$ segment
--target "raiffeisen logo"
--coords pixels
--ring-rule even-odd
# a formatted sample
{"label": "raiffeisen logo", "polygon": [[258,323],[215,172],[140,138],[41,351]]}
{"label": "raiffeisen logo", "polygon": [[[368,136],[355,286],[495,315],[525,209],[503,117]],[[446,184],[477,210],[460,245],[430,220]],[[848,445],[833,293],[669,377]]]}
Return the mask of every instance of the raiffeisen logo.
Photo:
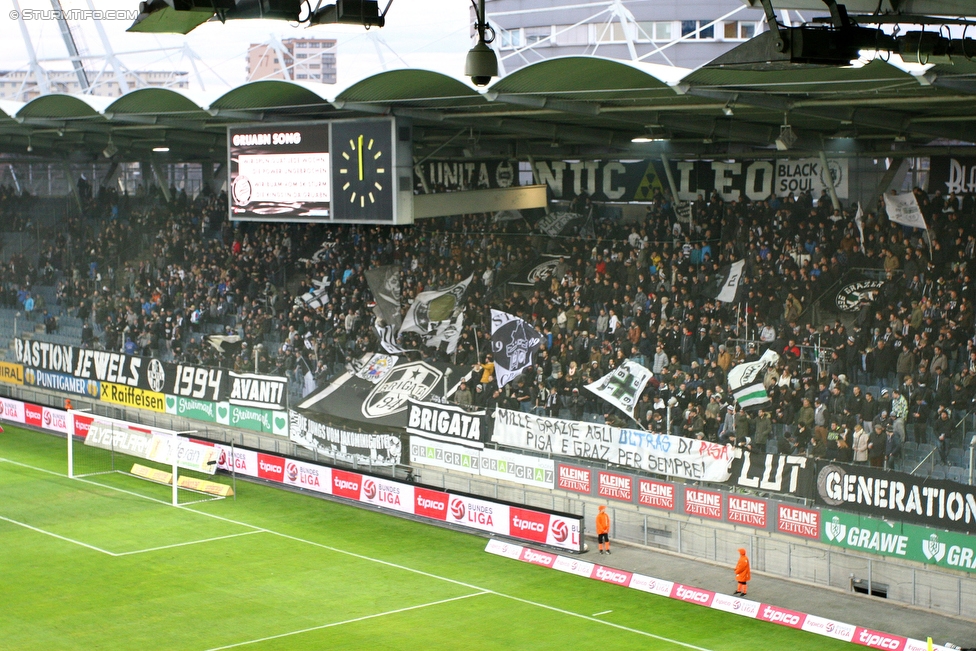
{"label": "raiffeisen logo", "polygon": [[513,526],[520,531],[531,531],[541,533],[545,531],[545,528],[543,524],[539,522],[535,522],[523,519],[517,516],[514,516],[512,522]]}

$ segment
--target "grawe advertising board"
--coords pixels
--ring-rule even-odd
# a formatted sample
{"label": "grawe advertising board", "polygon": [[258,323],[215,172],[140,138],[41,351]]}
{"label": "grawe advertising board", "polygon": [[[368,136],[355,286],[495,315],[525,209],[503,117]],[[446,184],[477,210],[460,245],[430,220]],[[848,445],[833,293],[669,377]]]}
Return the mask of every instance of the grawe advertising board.
{"label": "grawe advertising board", "polygon": [[[874,649],[889,651],[924,651],[929,649],[926,642],[882,632],[779,607],[772,604],[756,602],[746,598],[721,594],[708,590],[626,571],[548,552],[541,551],[492,538],[484,549],[487,553],[564,572],[653,594],[748,618],[796,629]],[[931,651],[949,651],[945,646],[933,645]]]}
{"label": "grawe advertising board", "polygon": [[232,447],[221,444],[212,444],[218,451],[218,468],[229,469],[233,466],[237,473],[271,482],[294,486],[432,520],[572,551],[582,551],[582,517],[516,506],[466,495],[423,487],[365,474],[326,467],[259,452],[236,450],[232,459]]}
{"label": "grawe advertising board", "polygon": [[552,418],[504,409],[496,409],[492,441],[498,444],[532,451],[606,462],[642,471],[697,481],[724,482],[730,478],[730,465],[733,459],[733,447],[700,440],[615,427],[600,424]]}
{"label": "grawe advertising board", "polygon": [[976,572],[976,538],[965,534],[928,528],[906,523],[893,522],[831,510],[823,510],[820,541],[826,544],[868,553],[900,558],[967,572]]}

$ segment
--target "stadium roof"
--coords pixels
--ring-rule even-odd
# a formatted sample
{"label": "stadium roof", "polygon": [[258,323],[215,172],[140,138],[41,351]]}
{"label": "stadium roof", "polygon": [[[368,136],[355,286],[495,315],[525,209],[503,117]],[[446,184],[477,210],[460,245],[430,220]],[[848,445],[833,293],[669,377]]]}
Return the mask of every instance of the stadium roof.
{"label": "stadium roof", "polygon": [[[202,98],[163,88],[142,88],[118,98],[49,94],[26,103],[0,102],[0,152],[24,154],[30,144],[34,155],[78,162],[100,158],[110,142],[122,160],[147,160],[153,148],[168,147],[167,161],[224,160],[227,125],[394,114],[414,120],[415,151],[418,156],[642,156],[661,150],[683,155],[768,155],[785,122],[795,130],[797,153],[826,150],[876,155],[937,144],[959,146],[976,140],[976,64],[966,58],[913,64],[877,59],[853,67],[760,71],[708,68],[692,71],[585,56],[547,59],[515,71],[485,89],[475,89],[468,81],[425,70],[403,69],[380,73],[344,87],[272,79],[247,83],[216,97]],[[631,143],[637,135],[667,142]]]}

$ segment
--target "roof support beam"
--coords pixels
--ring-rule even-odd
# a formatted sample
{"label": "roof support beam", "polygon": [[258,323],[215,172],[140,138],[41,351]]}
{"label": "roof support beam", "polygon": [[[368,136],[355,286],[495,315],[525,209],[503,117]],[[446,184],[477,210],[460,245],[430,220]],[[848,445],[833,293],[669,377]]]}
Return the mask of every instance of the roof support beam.
{"label": "roof support beam", "polygon": [[533,107],[539,109],[548,109],[564,113],[570,113],[591,116],[599,115],[601,109],[600,105],[589,102],[573,102],[535,95],[527,95],[507,94],[490,91],[484,94],[487,99],[492,102],[498,102],[516,105]]}

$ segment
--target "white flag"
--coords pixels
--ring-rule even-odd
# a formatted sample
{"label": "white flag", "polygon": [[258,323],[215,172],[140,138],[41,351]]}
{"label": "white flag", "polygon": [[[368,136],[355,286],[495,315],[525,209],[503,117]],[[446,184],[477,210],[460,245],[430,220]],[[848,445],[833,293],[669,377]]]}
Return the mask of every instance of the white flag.
{"label": "white flag", "polygon": [[650,370],[635,362],[627,360],[615,369],[595,382],[584,387],[633,418],[635,405],[652,375]]}
{"label": "white flag", "polygon": [[915,196],[912,192],[893,194],[887,192],[884,196],[884,200],[887,214],[890,221],[907,226],[927,230],[927,226]]}
{"label": "white flag", "polygon": [[863,253],[865,245],[864,239],[863,210],[859,201],[854,221],[859,233],[860,245],[861,252]]}

